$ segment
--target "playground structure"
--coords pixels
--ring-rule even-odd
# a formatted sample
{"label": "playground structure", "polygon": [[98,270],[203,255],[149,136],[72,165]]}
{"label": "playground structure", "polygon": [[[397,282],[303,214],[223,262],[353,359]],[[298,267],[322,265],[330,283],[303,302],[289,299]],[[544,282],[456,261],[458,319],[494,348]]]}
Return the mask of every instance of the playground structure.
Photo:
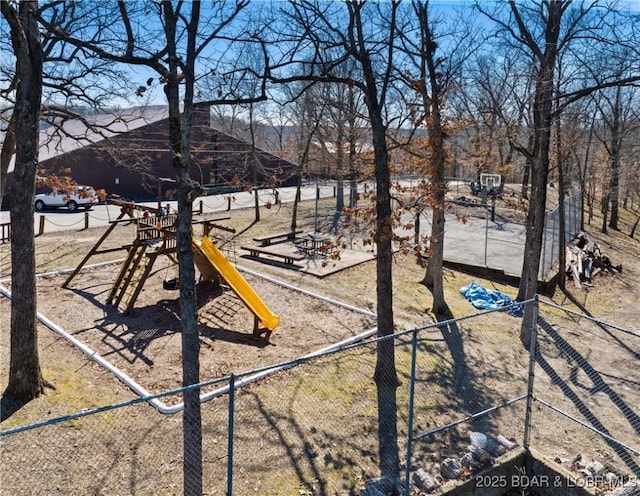
{"label": "playground structure", "polygon": [[[127,202],[115,202],[123,208],[117,219],[111,222],[106,231],[61,286],[67,288],[73,279],[92,256],[105,253],[126,249],[127,256],[122,264],[107,298],[107,303],[128,315],[132,314],[136,302],[158,259],[165,255],[173,264],[177,266],[177,247],[176,228],[177,214],[154,209]],[[253,334],[258,337],[265,334],[266,340],[279,323],[279,317],[272,312],[235,267],[210,239],[209,235],[213,229],[234,233],[234,229],[215,223],[229,217],[196,222],[202,225],[202,240],[192,239],[195,264],[203,280],[211,281],[218,286],[224,281],[254,316]],[[100,247],[117,226],[124,222],[134,222],[136,226],[136,237],[132,243],[116,248],[100,249]],[[177,289],[177,284],[168,285],[165,279],[164,289]],[[144,211],[143,216],[135,217],[134,211]]]}

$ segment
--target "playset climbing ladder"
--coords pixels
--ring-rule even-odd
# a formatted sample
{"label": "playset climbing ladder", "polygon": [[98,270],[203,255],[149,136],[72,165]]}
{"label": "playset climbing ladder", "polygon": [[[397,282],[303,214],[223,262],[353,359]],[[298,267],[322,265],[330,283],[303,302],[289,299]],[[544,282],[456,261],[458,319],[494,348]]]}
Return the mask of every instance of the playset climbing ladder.
{"label": "playset climbing ladder", "polygon": [[136,240],[129,250],[128,256],[122,265],[111,291],[107,299],[107,303],[113,305],[117,308],[123,306],[124,313],[130,313],[143,285],[142,283],[148,276],[158,255],[146,253],[148,245],[143,243],[136,239]]}
{"label": "playset climbing ladder", "polygon": [[160,255],[166,255],[175,263],[173,256],[176,250],[176,235],[175,230],[176,214],[169,214],[159,218],[139,219],[137,225],[137,237],[129,248],[128,255],[121,268],[106,302],[121,310],[126,314],[130,314],[141,291],[145,282],[150,274],[156,261]]}

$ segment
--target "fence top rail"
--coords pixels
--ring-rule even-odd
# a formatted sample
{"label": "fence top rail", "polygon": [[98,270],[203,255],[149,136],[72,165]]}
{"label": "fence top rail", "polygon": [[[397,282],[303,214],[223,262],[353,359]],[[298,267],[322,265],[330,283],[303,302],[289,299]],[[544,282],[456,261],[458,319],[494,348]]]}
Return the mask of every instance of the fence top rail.
{"label": "fence top rail", "polygon": [[593,317],[583,313],[566,308],[551,302],[540,301],[541,304],[560,310],[577,317],[583,318],[597,324],[601,324],[605,325],[609,328],[616,330],[620,332],[628,334],[637,338],[640,338],[640,332],[635,331],[627,329],[621,327]]}

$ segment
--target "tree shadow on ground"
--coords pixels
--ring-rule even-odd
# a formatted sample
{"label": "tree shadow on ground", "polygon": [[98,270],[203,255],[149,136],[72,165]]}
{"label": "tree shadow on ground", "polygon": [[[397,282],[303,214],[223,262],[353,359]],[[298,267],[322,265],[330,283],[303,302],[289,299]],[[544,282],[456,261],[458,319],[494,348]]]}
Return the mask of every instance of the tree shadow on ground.
{"label": "tree shadow on ground", "polygon": [[[465,349],[463,333],[447,304],[439,313],[435,314],[437,321],[437,326],[445,342],[452,361],[452,377],[453,393],[461,400],[460,404],[466,413],[472,415],[493,406],[494,399],[479,387],[481,379],[470,365]],[[488,417],[484,416],[473,420],[473,428],[488,433],[493,427]]]}
{"label": "tree shadow on ground", "polygon": [[[148,351],[153,342],[181,332],[179,297],[161,299],[153,304],[135,308],[133,315],[124,315],[115,306],[103,304],[98,295],[84,289],[72,290],[93,304],[104,309],[104,317],[83,329],[76,330],[72,334],[76,336],[97,330],[103,334],[101,342],[111,350],[100,353],[105,357],[116,354],[129,363],[140,361],[150,366],[154,365],[154,358]],[[218,285],[205,280],[196,285],[199,313],[198,321],[200,338],[246,344],[261,348],[269,343],[263,338],[256,337],[250,332],[235,331],[229,327],[233,322],[233,314],[244,309],[239,299],[229,296],[229,292]]]}
{"label": "tree shadow on ground", "polygon": [[601,392],[606,394],[613,405],[618,408],[622,417],[626,419],[636,433],[640,433],[640,417],[605,380],[602,374],[593,367],[571,344],[567,342],[553,326],[543,318],[538,315],[538,328],[551,339],[551,344],[556,347],[560,357],[564,358],[571,369],[569,384],[553,366],[542,354],[539,346],[536,351],[536,360],[538,364],[549,377],[554,385],[558,386],[566,398],[572,402],[578,411],[588,422],[591,426],[605,435],[601,437],[635,474],[640,474],[640,465],[634,461],[631,453],[621,444],[615,441],[604,423],[614,417],[608,413],[604,419],[599,418],[578,393],[577,388],[585,389],[584,385],[578,382],[578,371],[582,370],[592,382],[592,387],[586,389],[590,395]]}
{"label": "tree shadow on ground", "polygon": [[247,232],[254,226],[259,222],[254,219],[253,221],[244,228],[236,232],[227,242],[230,242],[235,240],[240,237]]}
{"label": "tree shadow on ground", "polygon": [[[320,494],[326,494],[326,482],[317,463],[317,456],[312,444],[307,440],[307,434],[303,428],[299,425],[294,415],[282,415],[270,410],[258,395],[254,395],[254,399],[257,404],[259,414],[261,415],[277,438],[277,442],[280,447],[283,447],[299,482],[299,485],[309,490],[318,490]],[[289,440],[291,432],[294,432],[299,440],[300,446],[294,446]],[[302,462],[306,462],[313,476],[309,477],[305,476],[305,471],[302,466]],[[281,426],[283,421],[286,429]],[[318,486],[314,489],[314,483]]]}
{"label": "tree shadow on ground", "polygon": [[581,302],[570,292],[565,287],[562,291],[566,298],[579,308],[582,313],[593,319],[593,323],[595,324],[621,347],[633,355],[636,360],[640,360],[640,353],[632,349],[616,335],[612,333],[608,327],[602,323],[596,320],[593,316],[587,309],[582,302]]}
{"label": "tree shadow on ground", "polygon": [[100,354],[105,357],[115,353],[130,363],[140,360],[149,366],[154,364],[154,360],[145,353],[149,346],[154,340],[179,332],[178,320],[173,310],[165,305],[166,300],[160,300],[157,304],[135,308],[135,316],[122,314],[114,305],[106,305],[98,299],[96,294],[79,289],[71,290],[93,304],[103,308],[104,316],[99,322],[95,322],[86,328],[71,332],[75,336],[97,330],[104,334],[101,342],[112,350]]}
{"label": "tree shadow on ground", "polygon": [[[307,427],[308,419],[304,418],[300,419],[300,414],[292,403],[297,394],[292,397],[289,404],[270,405],[254,392],[249,392],[258,414],[268,427],[269,435],[262,435],[261,440],[264,451],[275,450],[281,456],[285,456],[295,476],[300,494],[332,494],[336,489],[341,494],[361,494],[358,486],[360,481],[373,477],[374,473],[366,473],[361,460],[375,460],[378,455],[373,444],[362,443],[362,437],[342,436],[328,426],[332,426],[341,431],[341,427],[334,424],[325,425],[325,421],[318,421],[317,426]],[[371,426],[369,431],[361,434],[373,440],[377,440],[375,427]]]}

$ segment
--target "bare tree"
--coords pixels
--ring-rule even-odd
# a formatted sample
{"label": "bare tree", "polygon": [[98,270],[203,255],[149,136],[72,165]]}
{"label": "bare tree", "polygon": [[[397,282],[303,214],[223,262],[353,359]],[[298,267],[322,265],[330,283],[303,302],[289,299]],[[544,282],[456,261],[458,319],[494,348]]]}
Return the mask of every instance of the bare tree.
{"label": "bare tree", "polygon": [[[599,21],[616,12],[612,9],[598,9],[598,3],[574,3],[564,0],[541,1],[523,4],[510,0],[506,4],[506,12],[502,10],[505,4],[498,5],[497,10],[490,11],[482,4],[476,3],[477,8],[496,23],[498,33],[505,42],[519,50],[524,56],[530,59],[535,69],[534,77],[535,85],[532,112],[532,138],[528,144],[512,143],[523,154],[531,165],[531,201],[528,213],[523,267],[517,299],[521,301],[529,299],[536,295],[547,199],[547,183],[550,169],[551,131],[554,117],[573,102],[603,88],[633,83],[638,80],[638,75],[621,79],[610,71],[604,71],[595,79],[583,80],[581,86],[563,88],[561,98],[556,93],[558,56],[561,52],[568,49],[579,40],[590,39],[590,44],[585,46],[590,54],[606,49],[613,41],[602,34],[609,29],[603,29],[605,23]],[[524,346],[529,347],[533,307],[527,306],[520,336]],[[562,102],[554,108],[554,98],[560,98]],[[586,58],[576,60],[586,63]]]}
{"label": "bare tree", "polygon": [[[324,113],[325,102],[314,102],[313,94],[308,90],[308,86],[300,82],[296,82],[284,87],[284,92],[289,110],[293,115],[291,122],[295,125],[296,133],[288,142],[294,144],[297,151],[296,163],[298,164],[296,179],[296,192],[292,211],[291,230],[295,231],[297,227],[298,206],[301,199],[301,190],[304,177],[308,171],[311,158],[313,145],[320,125],[320,116]],[[310,107],[315,110],[310,112]]]}
{"label": "bare tree", "polygon": [[[321,150],[323,169],[317,172],[322,175],[328,175],[337,180],[336,214],[341,215],[344,210],[344,179],[348,176],[350,185],[349,208],[355,208],[357,193],[357,181],[360,171],[358,165],[358,157],[362,151],[366,124],[363,95],[352,85],[338,85],[330,83],[319,83],[308,90],[312,95],[310,102],[322,102],[321,106],[312,104],[306,109],[319,122],[315,143]],[[339,76],[356,80],[359,76],[352,60],[348,60],[342,66],[334,68],[334,73]]]}
{"label": "bare tree", "polygon": [[[433,296],[433,312],[440,318],[450,318],[450,313],[444,297],[443,273],[445,218],[445,198],[447,187],[445,171],[448,160],[448,153],[446,139],[452,132],[451,126],[446,123],[445,112],[447,98],[460,76],[462,66],[468,57],[473,39],[471,22],[458,19],[450,24],[445,36],[441,34],[436,29],[445,25],[444,19],[434,15],[428,1],[413,0],[411,14],[416,19],[417,29],[416,35],[405,30],[401,36],[403,51],[412,62],[412,68],[404,72],[404,78],[410,89],[415,92],[418,98],[418,107],[413,109],[415,120],[427,129],[427,136],[425,140],[426,156],[421,159],[425,162],[423,167],[427,180],[424,184],[428,189],[427,195],[433,212],[431,231],[429,238],[429,254],[424,282],[431,289]],[[453,47],[449,51],[441,47]]]}
{"label": "bare tree", "polygon": [[[468,122],[461,132],[463,138],[459,140],[457,159],[465,165],[473,167],[474,179],[479,179],[481,173],[501,173],[506,180],[516,172],[513,148],[510,141],[522,141],[521,133],[526,132],[530,91],[526,84],[531,84],[531,79],[521,77],[525,70],[519,57],[507,50],[498,57],[480,48],[469,61],[465,68],[460,91],[453,92],[451,105],[455,109],[457,118]],[[523,169],[523,196],[527,197],[528,179],[528,167]]]}
{"label": "bare tree", "polygon": [[[605,193],[603,197],[603,202],[607,201],[607,205],[603,205],[603,217],[602,232],[607,233],[607,227],[618,230],[620,194],[620,184],[622,172],[622,164],[624,157],[625,141],[633,141],[636,129],[630,118],[632,114],[632,104],[634,97],[633,87],[626,90],[621,87],[616,87],[601,92],[594,100],[602,120],[603,127],[602,132],[595,133],[604,148],[609,162],[609,184],[604,187]],[[610,206],[610,218],[605,214],[609,212]]]}
{"label": "bare tree", "polygon": [[[17,275],[13,282],[14,288],[19,288],[11,301],[20,308],[12,309],[11,339],[21,346],[11,351],[13,365],[8,391],[26,400],[42,388],[43,380],[39,370],[35,328],[36,309],[35,280],[30,278],[35,272],[35,261],[29,254],[33,252],[33,195],[36,182],[64,188],[73,182],[70,178],[42,171],[38,162],[39,148],[46,146],[56,149],[62,138],[71,138],[90,143],[114,134],[108,129],[113,122],[105,122],[99,125],[81,115],[89,111],[93,111],[120,95],[128,83],[119,71],[107,62],[89,58],[43,29],[36,29],[30,24],[35,16],[38,22],[45,18],[61,29],[81,29],[84,25],[72,4],[60,2],[42,2],[34,12],[32,3],[2,2],[2,20],[9,24],[12,35],[11,57],[3,58],[0,64],[6,86],[0,90],[0,94],[10,104],[2,114],[7,119],[0,157],[0,183],[3,189],[7,183],[11,186],[12,229],[12,270]],[[69,135],[65,125],[72,118],[85,125],[86,133]],[[16,392],[16,378],[25,383],[17,388],[25,394]],[[13,176],[7,175],[12,163],[14,167]],[[34,141],[30,134],[33,130],[37,133]],[[25,125],[30,126],[29,134],[25,134]],[[21,83],[27,84],[29,96]],[[38,111],[36,116],[24,114]],[[41,100],[36,107],[35,98]],[[28,106],[23,100],[28,96]],[[25,163],[26,152],[30,155]]]}
{"label": "bare tree", "polygon": [[[377,253],[376,276],[378,335],[384,338],[394,333],[392,294],[392,240],[394,236],[391,205],[389,155],[387,140],[385,107],[393,80],[394,43],[398,32],[396,21],[400,2],[369,3],[356,1],[343,3],[300,1],[291,4],[290,8],[281,10],[288,28],[286,33],[278,33],[279,39],[290,42],[291,49],[273,65],[272,76],[276,82],[285,83],[301,80],[351,85],[363,94],[366,105],[374,154],[376,191],[375,206],[375,242]],[[378,399],[378,420],[379,466],[382,476],[398,481],[400,468],[397,440],[397,388],[399,384],[395,366],[394,340],[384,339],[378,342],[375,376]],[[336,74],[336,69],[349,59],[355,62],[360,79],[354,79]],[[299,53],[304,53],[304,60],[298,60]]]}
{"label": "bare tree", "polygon": [[[528,50],[536,68],[535,79],[536,83],[533,110],[533,139],[530,147],[521,147],[531,165],[532,172],[531,183],[531,196],[535,199],[530,206],[527,218],[527,231],[523,267],[518,296],[519,300],[531,299],[537,292],[538,270],[541,252],[547,192],[547,180],[549,168],[550,136],[551,131],[556,61],[561,40],[561,22],[571,2],[566,1],[553,0],[527,7],[510,0],[509,7],[511,16],[510,23],[492,16],[499,25],[512,34],[514,39],[522,45],[523,49]],[[520,338],[527,348],[530,340],[530,325],[533,309],[529,306],[529,315],[525,315]],[[527,21],[534,23],[528,25]]]}
{"label": "bare tree", "polygon": [[12,259],[17,261],[17,253],[23,263],[12,263],[11,337],[10,350],[10,362],[8,384],[3,396],[12,398],[22,403],[37,397],[43,392],[44,382],[40,367],[37,343],[36,312],[35,250],[33,216],[36,171],[38,162],[40,105],[42,90],[42,70],[44,57],[38,21],[38,6],[36,1],[24,1],[16,7],[8,2],[0,2],[1,13],[10,27],[11,38],[16,65],[15,76],[15,106],[12,117],[15,140],[15,158],[14,181],[12,189],[11,218],[13,222],[11,239]]}

